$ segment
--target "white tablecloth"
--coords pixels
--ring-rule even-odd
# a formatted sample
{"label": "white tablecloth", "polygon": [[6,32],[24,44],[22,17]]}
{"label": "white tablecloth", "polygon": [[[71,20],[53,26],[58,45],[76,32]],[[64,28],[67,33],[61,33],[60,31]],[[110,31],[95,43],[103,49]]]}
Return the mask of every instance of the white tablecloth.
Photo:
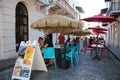
{"label": "white tablecloth", "polygon": [[91,47],[96,47],[103,48],[105,46],[98,44],[99,45],[95,44],[92,44]]}

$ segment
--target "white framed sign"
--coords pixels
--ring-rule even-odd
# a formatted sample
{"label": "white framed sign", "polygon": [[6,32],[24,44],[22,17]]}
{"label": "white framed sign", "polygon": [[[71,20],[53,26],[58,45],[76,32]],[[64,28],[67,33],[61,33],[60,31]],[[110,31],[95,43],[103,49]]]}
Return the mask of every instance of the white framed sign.
{"label": "white framed sign", "polygon": [[44,59],[43,58],[38,44],[37,41],[32,41],[34,42],[28,41],[26,42],[22,41],[20,45],[19,49],[17,53],[18,53],[18,57],[15,64],[12,76],[12,79],[28,80],[30,80],[31,72],[33,70],[40,70],[48,72],[47,71],[47,70],[46,66],[44,62]]}

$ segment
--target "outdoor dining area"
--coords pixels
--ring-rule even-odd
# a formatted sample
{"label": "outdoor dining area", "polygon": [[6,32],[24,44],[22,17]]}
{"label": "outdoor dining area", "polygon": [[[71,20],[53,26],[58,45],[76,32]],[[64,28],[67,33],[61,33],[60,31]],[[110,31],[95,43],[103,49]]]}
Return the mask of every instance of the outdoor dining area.
{"label": "outdoor dining area", "polygon": [[[44,47],[40,47],[43,44],[40,44],[40,45],[39,48],[42,54],[42,58],[43,58],[45,63],[48,70],[47,73],[43,71],[44,72],[36,70],[32,71],[31,78],[31,80],[38,80],[39,78],[47,80],[47,79],[54,80],[62,80],[60,79],[67,80],[78,80],[82,79],[89,80],[97,79],[100,80],[104,79],[107,80],[111,79],[113,80],[118,78],[114,76],[111,76],[114,71],[117,71],[114,73],[119,76],[119,72],[117,72],[118,69],[113,65],[114,63],[114,58],[111,54],[111,53],[107,47],[108,46],[104,37],[100,37],[101,34],[106,35],[107,33],[107,28],[103,28],[100,24],[102,22],[109,22],[116,21],[114,18],[101,15],[97,15],[89,18],[81,19],[79,20],[81,21],[83,20],[89,22],[97,22],[98,24],[99,25],[87,27],[89,28],[87,29],[91,31],[90,32],[82,30],[83,26],[83,25],[80,24],[80,22],[62,15],[50,15],[48,16],[47,16],[34,22],[31,26],[31,28],[36,29],[40,31],[42,31],[48,34],[44,34],[46,35],[51,34],[55,34],[58,40],[53,40],[57,42],[53,45],[48,46],[48,44]],[[51,41],[49,40],[45,40],[44,38],[41,40],[45,41],[43,43],[50,43],[51,45]],[[71,41],[71,39],[70,35],[74,35],[77,37],[74,37]],[[67,36],[67,39],[64,39],[65,36]],[[91,36],[94,34],[96,36]],[[61,39],[58,38],[62,37],[61,38]],[[36,62],[39,63],[39,61]],[[56,38],[52,38],[55,39],[56,39]],[[38,42],[39,44],[39,39]]]}
{"label": "outdoor dining area", "polygon": [[[50,34],[54,33],[67,34],[65,35],[76,33],[76,34],[78,33],[82,33],[79,35],[89,35],[90,33],[91,32],[86,32],[82,31],[82,26],[79,22],[79,21],[73,19],[62,15],[49,15],[51,16],[47,16],[42,19],[39,20],[35,22],[30,26],[35,29],[41,30]],[[67,64],[63,64],[66,65],[66,69],[68,67],[69,63],[70,62],[71,67],[73,67],[73,59],[74,57],[77,65],[79,61],[79,53],[80,45],[79,43],[77,44],[72,41],[72,43],[67,43],[70,41],[67,41],[63,43],[61,44],[63,45],[56,43],[56,45],[52,46],[51,46],[46,47],[45,45],[43,50],[42,48],[43,58],[45,59],[49,58],[53,58],[55,67],[56,69],[57,64],[55,63],[59,63],[59,65],[61,68],[64,61]],[[45,42],[51,43],[47,38],[47,41]],[[60,57],[57,57],[61,59],[56,59],[56,55]],[[69,62],[67,59],[66,58],[70,59],[70,61]],[[62,62],[60,63],[58,62]],[[58,53],[60,54],[57,54]],[[48,54],[50,55],[47,55]]]}
{"label": "outdoor dining area", "polygon": [[[69,36],[68,38],[65,42],[61,44],[57,43],[53,46],[51,46],[45,47],[41,49],[43,56],[44,59],[53,59],[54,67],[56,68],[58,67],[63,69],[67,69],[69,67],[73,68],[74,66],[74,64],[78,64],[80,60],[81,48],[80,46],[83,44],[87,47],[85,47],[83,48],[84,54],[85,57],[87,51],[90,51],[91,57],[94,51],[95,57],[94,55],[93,60],[101,60],[100,56],[99,58],[99,53],[101,53],[101,56],[103,51],[107,51],[106,52],[109,58],[109,51],[106,46],[106,42],[105,41],[103,37],[103,39],[99,39],[99,35],[102,34],[106,34],[107,29],[100,27],[99,24],[101,22],[110,22],[117,21],[113,18],[108,16],[105,16],[101,14],[87,18],[81,19],[82,20],[89,22],[98,22],[98,25],[95,27],[90,27],[87,29],[91,29],[93,34],[96,34],[96,38],[88,42],[90,43],[85,42],[86,41],[87,41],[85,37],[84,36],[84,43],[82,43],[81,45],[81,39],[79,38],[77,43],[77,40],[69,41]],[[73,19],[66,16],[60,15],[48,15],[50,16],[45,16],[45,17],[34,22],[31,26],[33,29],[37,29],[41,31],[41,30],[50,34],[54,33],[58,34],[58,33],[67,35],[74,34],[81,36],[89,35],[92,33],[88,32],[82,30],[82,26],[79,21]],[[45,42],[50,43],[52,43],[48,40]],[[47,64],[48,63],[50,62],[47,60]]]}

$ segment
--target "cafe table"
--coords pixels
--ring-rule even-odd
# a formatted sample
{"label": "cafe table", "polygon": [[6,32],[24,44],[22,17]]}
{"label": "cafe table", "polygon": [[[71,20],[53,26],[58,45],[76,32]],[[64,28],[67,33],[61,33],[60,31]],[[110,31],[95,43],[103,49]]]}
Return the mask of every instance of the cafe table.
{"label": "cafe table", "polygon": [[91,47],[93,47],[95,51],[96,55],[95,53],[95,57],[93,57],[93,60],[100,60],[99,55],[98,57],[99,51],[100,48],[104,48],[104,45],[100,44],[92,44]]}
{"label": "cafe table", "polygon": [[55,45],[54,47],[56,51],[56,54],[58,54],[57,50],[58,51],[61,51],[59,52],[60,54],[60,59],[62,59],[62,51],[64,48],[64,47],[59,45]]}

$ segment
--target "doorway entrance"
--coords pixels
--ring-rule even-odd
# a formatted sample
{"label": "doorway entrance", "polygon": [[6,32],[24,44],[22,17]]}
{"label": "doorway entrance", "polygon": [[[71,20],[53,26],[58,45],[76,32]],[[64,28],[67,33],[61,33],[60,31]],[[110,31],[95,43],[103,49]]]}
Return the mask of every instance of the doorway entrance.
{"label": "doorway entrance", "polygon": [[16,39],[16,51],[18,51],[20,44],[21,41],[28,41],[28,12],[26,7],[23,3],[19,2],[16,7],[16,14],[15,19],[16,17],[16,22],[15,26],[17,27],[15,27],[16,35],[15,33]]}

